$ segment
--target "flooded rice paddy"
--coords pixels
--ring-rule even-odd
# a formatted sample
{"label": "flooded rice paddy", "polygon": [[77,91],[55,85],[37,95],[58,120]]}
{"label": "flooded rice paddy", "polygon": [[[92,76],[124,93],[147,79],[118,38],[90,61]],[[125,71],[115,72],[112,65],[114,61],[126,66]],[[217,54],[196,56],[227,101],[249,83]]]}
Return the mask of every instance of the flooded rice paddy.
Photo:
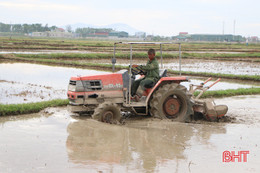
{"label": "flooded rice paddy", "polygon": [[91,70],[72,68],[41,65],[25,63],[0,63],[0,103],[4,104],[19,103],[24,103],[42,101],[50,100],[58,98],[64,99],[67,98],[66,94],[69,81],[71,76],[85,75],[102,74],[107,72],[101,71]]}
{"label": "flooded rice paddy", "polygon": [[[71,116],[69,112],[64,108],[48,108],[39,113],[19,116],[0,117],[0,166],[1,172],[112,172],[227,172],[260,172],[260,167],[259,163],[260,157],[260,111],[259,104],[260,96],[238,96],[229,98],[216,100],[217,103],[227,104],[229,108],[228,116],[233,118],[232,122],[218,123],[203,122],[199,123],[181,123],[164,120],[153,119],[148,117],[142,117],[128,118],[125,125],[114,125],[106,124],[92,120],[88,117],[79,117]],[[249,151],[247,158],[247,162],[232,162],[224,163],[222,160],[222,155],[225,150],[230,151]]]}
{"label": "flooded rice paddy", "polygon": [[55,99],[65,98],[66,94],[66,90],[64,89],[54,89],[53,87],[42,85],[27,83],[18,82],[10,81],[0,80],[0,103],[3,104],[10,104],[21,103],[36,102],[45,101]]}
{"label": "flooded rice paddy", "polygon": [[[71,76],[79,76],[98,74],[103,74],[109,72],[95,70],[64,67],[51,66],[34,64],[24,63],[0,63],[0,103],[5,104],[34,102],[50,100],[58,98],[64,99],[67,97],[66,94],[68,83]],[[216,90],[233,89],[244,88],[259,87],[260,85],[258,84],[239,83],[234,81],[228,80],[224,80],[219,83],[209,90]],[[185,82],[181,83],[188,88],[190,84],[200,84],[204,79],[191,78],[190,82]],[[207,86],[208,86],[213,82],[209,82]]]}
{"label": "flooded rice paddy", "polygon": [[[181,69],[184,71],[203,72],[218,73],[227,74],[246,75],[260,75],[260,63],[254,63],[238,61],[239,62],[229,61],[224,61],[204,60],[199,60],[196,59],[192,60],[182,60],[182,65]],[[176,62],[164,64],[164,68],[177,70],[179,67],[179,62],[176,61]]]}
{"label": "flooded rice paddy", "polygon": [[[229,108],[227,115],[228,121],[214,123],[202,121],[190,123],[181,123],[144,117],[131,117],[126,120],[124,125],[111,125],[95,121],[87,116],[80,117],[72,116],[65,107],[59,108],[48,108],[36,114],[0,117],[0,172],[105,172],[232,172],[260,172],[260,137],[260,95],[254,96],[239,96],[220,99],[215,99],[216,104],[226,104]],[[0,104],[21,103],[59,98],[66,98],[67,85],[71,76],[108,73],[102,71],[31,64],[25,63],[5,63],[0,63]],[[222,153],[226,151],[249,151],[246,162],[235,162],[223,163]],[[212,90],[258,87],[260,85],[233,81],[223,80],[212,88]],[[191,78],[191,83],[196,84],[200,83],[205,79]],[[188,87],[189,83],[187,81],[184,85]]]}
{"label": "flooded rice paddy", "polygon": [[[245,75],[260,75],[260,62],[255,62],[233,61],[220,61],[216,60],[194,59],[182,59],[181,62],[182,65],[181,68],[182,71],[203,72],[216,73],[228,74]],[[163,62],[163,68],[170,69],[178,71],[179,69],[179,60],[177,59],[164,59]],[[111,60],[106,59],[108,60],[88,60],[88,62],[98,63],[102,63],[111,64]],[[129,61],[127,60],[117,59],[117,64],[129,66]],[[142,59],[144,60],[137,59],[132,62],[135,64],[145,64],[147,60],[147,58]],[[161,68],[161,63],[159,59],[158,60],[160,66]],[[85,60],[81,60],[82,62],[86,62]]]}

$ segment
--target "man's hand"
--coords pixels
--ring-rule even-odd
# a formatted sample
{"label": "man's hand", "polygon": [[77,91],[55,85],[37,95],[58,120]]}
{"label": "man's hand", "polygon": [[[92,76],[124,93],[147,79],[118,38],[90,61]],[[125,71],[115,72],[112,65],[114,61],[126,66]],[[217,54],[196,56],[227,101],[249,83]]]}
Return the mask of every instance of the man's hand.
{"label": "man's hand", "polygon": [[138,65],[135,64],[131,66],[134,68],[135,68],[139,66],[140,65]]}

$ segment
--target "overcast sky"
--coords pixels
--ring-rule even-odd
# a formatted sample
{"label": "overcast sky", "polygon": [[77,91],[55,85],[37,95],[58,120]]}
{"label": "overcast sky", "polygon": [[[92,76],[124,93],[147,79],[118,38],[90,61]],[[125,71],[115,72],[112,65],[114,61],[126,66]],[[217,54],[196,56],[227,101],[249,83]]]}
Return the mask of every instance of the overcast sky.
{"label": "overcast sky", "polygon": [[145,31],[149,34],[169,36],[176,35],[180,32],[188,32],[191,34],[223,34],[223,22],[224,24],[224,34],[234,34],[234,20],[235,22],[235,34],[239,34],[245,36],[256,36],[260,37],[260,0],[0,0],[0,22],[7,23],[38,23],[60,26],[64,26],[69,24],[82,23],[96,25],[106,25],[116,23],[122,23],[127,24],[139,30]]}

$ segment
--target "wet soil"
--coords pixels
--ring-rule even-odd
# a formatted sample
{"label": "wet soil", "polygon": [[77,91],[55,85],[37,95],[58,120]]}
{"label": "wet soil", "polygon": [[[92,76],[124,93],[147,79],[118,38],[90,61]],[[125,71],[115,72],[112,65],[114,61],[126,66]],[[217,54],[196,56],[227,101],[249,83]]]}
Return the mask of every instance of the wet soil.
{"label": "wet soil", "polygon": [[[77,117],[73,116],[64,108],[49,108],[39,113],[19,116],[0,117],[0,168],[2,172],[118,172],[260,172],[259,162],[260,158],[260,138],[256,137],[260,135],[260,109],[258,105],[260,101],[260,95],[256,96],[242,96],[223,99],[217,99],[215,103],[227,104],[229,108],[228,116],[233,118],[233,122],[213,122],[193,123],[181,123],[144,117],[136,118],[128,118],[125,125],[116,125],[106,124],[93,120],[89,117]],[[248,162],[240,162],[222,163],[222,154],[225,150],[237,152],[243,150],[249,150]]]}
{"label": "wet soil", "polygon": [[0,103],[3,104],[11,104],[24,103],[35,102],[46,101],[56,99],[65,99],[66,97],[66,90],[64,89],[54,89],[53,87],[47,86],[38,85],[36,84],[26,83],[11,81],[0,80]]}

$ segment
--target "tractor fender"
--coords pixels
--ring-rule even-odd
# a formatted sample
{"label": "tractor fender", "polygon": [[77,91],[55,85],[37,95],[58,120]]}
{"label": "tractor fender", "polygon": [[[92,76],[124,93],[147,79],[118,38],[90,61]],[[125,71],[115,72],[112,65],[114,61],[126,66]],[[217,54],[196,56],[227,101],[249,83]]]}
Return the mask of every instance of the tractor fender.
{"label": "tractor fender", "polygon": [[189,78],[184,76],[180,76],[176,77],[164,77],[160,78],[160,79],[156,84],[151,90],[148,95],[146,99],[146,105],[148,105],[148,103],[151,97],[154,92],[155,91],[161,86],[165,84],[163,83],[175,83],[180,84],[180,83],[185,81],[189,81]]}

